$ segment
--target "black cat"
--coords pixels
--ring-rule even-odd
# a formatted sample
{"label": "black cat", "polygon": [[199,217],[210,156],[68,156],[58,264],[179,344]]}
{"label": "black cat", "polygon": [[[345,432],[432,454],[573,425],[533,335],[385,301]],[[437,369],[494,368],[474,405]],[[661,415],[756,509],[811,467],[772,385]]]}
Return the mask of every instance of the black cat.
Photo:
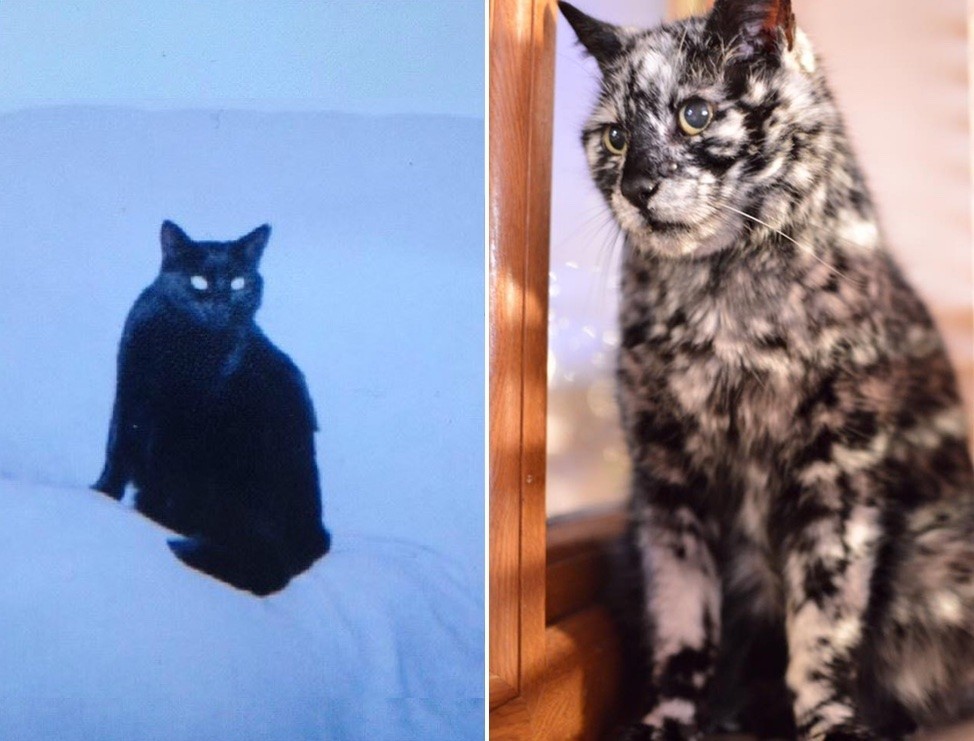
{"label": "black cat", "polygon": [[256,269],[271,232],[267,224],[233,242],[194,242],[176,225],[166,220],[161,227],[162,265],[158,277],[139,297],[128,315],[119,348],[117,386],[104,469],[94,488],[119,500],[128,481],[136,485],[136,507],[142,514],[188,537],[170,540],[170,548],[187,565],[260,596],[279,590],[329,550],[330,537],[323,524],[313,435],[318,426],[302,373],[260,330],[253,319],[262,297],[262,279]]}

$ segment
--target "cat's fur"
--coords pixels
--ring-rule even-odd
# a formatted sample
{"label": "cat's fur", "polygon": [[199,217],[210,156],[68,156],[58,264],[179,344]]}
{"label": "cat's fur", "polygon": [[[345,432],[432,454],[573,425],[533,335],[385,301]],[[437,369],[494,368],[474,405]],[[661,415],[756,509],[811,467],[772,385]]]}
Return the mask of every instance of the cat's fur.
{"label": "cat's fur", "polygon": [[271,230],[266,225],[233,242],[195,242],[169,220],[161,225],[162,263],[159,275],[139,296],[127,318],[119,348],[116,393],[104,469],[94,488],[120,499],[128,482],[136,485],[135,505],[141,513],[188,537],[169,541],[173,552],[189,566],[261,596],[280,589],[329,550],[330,538],[323,525],[314,440],[316,419],[303,376],[287,355],[274,346],[255,324],[254,316],[261,302],[263,282],[257,269]]}
{"label": "cat's fur", "polygon": [[[653,657],[643,723],[629,731],[635,738],[695,738],[703,727],[741,725],[751,718],[785,717],[778,732],[810,739],[895,738],[914,727],[938,725],[969,712],[974,684],[974,485],[964,417],[950,364],[928,312],[904,280],[885,247],[872,202],[814,51],[795,23],[789,0],[718,0],[712,14],[647,30],[625,29],[598,22],[563,2],[561,9],[602,71],[602,92],[581,137],[593,178],[625,235],[617,393],[633,465],[632,532],[646,586],[643,603]],[[711,124],[697,135],[685,134],[676,120],[681,104],[696,95],[713,105]],[[608,125],[625,131],[626,148],[615,155],[604,138]]]}

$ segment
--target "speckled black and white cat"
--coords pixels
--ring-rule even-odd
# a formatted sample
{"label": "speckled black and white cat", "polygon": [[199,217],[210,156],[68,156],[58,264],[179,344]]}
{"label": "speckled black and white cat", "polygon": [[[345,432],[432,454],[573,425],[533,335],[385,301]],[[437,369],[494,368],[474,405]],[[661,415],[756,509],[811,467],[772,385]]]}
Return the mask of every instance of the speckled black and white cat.
{"label": "speckled black and white cat", "polygon": [[618,376],[621,413],[633,464],[632,531],[641,566],[652,668],[643,722],[627,731],[632,738],[695,739],[705,728],[759,727],[786,701],[786,725],[774,732],[806,739],[888,739],[964,716],[974,705],[974,485],[963,413],[950,363],[926,308],[905,281],[886,248],[870,196],[813,48],[794,20],[789,0],[719,0],[710,15],[646,30],[611,27],[562,2],[561,9],[603,73],[601,94],[582,134],[592,176],[625,235]]}

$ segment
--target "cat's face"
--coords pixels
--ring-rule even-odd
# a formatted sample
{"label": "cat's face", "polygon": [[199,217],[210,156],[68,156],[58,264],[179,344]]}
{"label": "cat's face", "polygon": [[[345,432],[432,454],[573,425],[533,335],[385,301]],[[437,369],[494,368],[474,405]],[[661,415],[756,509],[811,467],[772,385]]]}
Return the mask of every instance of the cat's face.
{"label": "cat's face", "polygon": [[561,7],[584,47],[598,61],[603,77],[601,96],[583,131],[583,146],[595,182],[634,249],[667,257],[707,255],[735,245],[754,221],[743,214],[778,226],[795,201],[811,187],[823,163],[822,133],[837,122],[837,115],[806,37],[795,28],[788,0],[718,0],[710,17],[692,19],[649,30],[623,29],[596,21],[563,2]]}
{"label": "cat's face", "polygon": [[236,241],[222,242],[193,241],[174,223],[167,221],[162,224],[161,235],[163,262],[157,282],[172,304],[197,324],[213,331],[221,331],[251,319],[261,303],[263,280],[257,271],[260,258],[269,236],[270,228],[265,225]]}

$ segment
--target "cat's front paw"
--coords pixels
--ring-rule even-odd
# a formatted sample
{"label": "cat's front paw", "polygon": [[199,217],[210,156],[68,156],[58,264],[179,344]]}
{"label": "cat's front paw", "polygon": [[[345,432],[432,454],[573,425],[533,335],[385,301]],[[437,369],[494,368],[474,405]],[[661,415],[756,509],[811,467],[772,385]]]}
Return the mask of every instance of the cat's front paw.
{"label": "cat's front paw", "polygon": [[700,731],[695,727],[682,724],[670,719],[662,721],[661,726],[649,725],[642,723],[632,725],[625,728],[616,736],[615,741],[695,741],[702,738]]}
{"label": "cat's front paw", "polygon": [[255,563],[251,555],[234,554],[231,550],[197,538],[175,538],[167,541],[170,550],[185,564],[191,568],[218,579],[239,589],[245,590],[261,597],[267,596],[284,588],[290,580],[291,575],[272,563]]}
{"label": "cat's front paw", "polygon": [[117,500],[121,500],[124,493],[125,485],[103,474],[90,488],[94,490],[107,495]]}

